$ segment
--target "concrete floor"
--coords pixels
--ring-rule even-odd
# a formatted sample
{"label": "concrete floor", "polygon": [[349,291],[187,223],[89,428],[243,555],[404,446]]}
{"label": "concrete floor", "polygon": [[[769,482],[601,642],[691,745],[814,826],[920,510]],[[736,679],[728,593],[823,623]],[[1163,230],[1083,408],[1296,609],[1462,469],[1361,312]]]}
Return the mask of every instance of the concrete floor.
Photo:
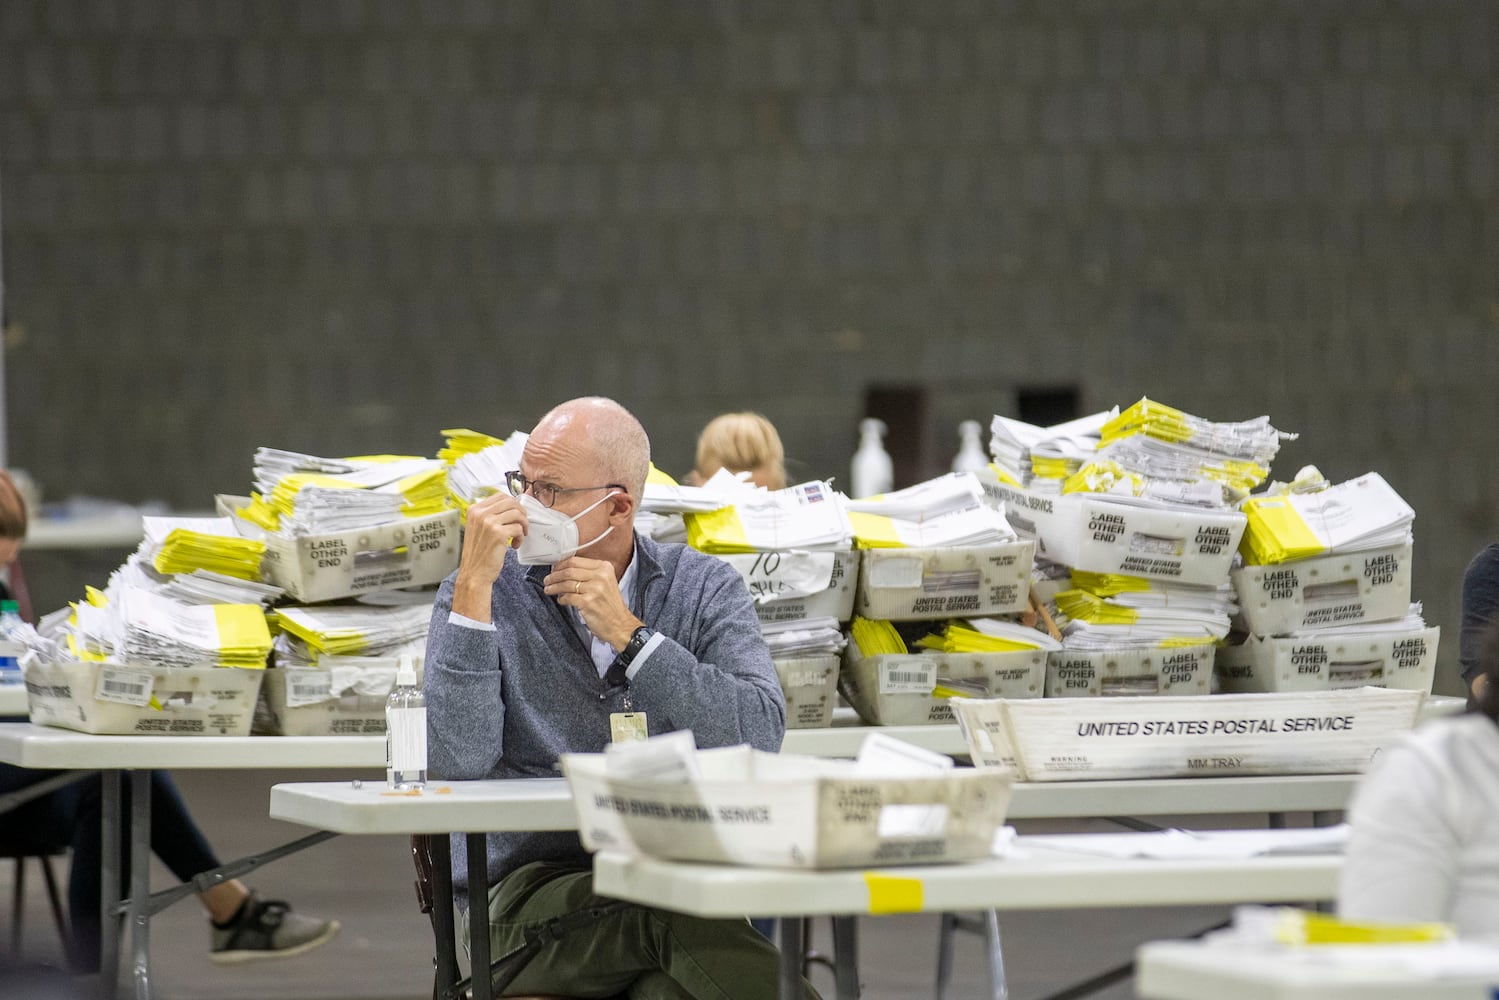
{"label": "concrete floor", "polygon": [[[430,996],[431,939],[427,918],[417,910],[406,840],[402,837],[340,837],[265,867],[247,879],[265,896],[287,899],[300,911],[338,917],[344,925],[339,937],[325,947],[299,958],[220,968],[207,960],[208,925],[192,901],[185,901],[155,917],[151,925],[155,996],[167,1000],[414,1000]],[[1004,915],[1001,924],[1012,999],[1043,998],[1129,959],[1135,946],[1146,940],[1184,936],[1228,918],[1225,907],[1101,911],[1047,911]],[[177,776],[186,798],[222,858],[233,858],[298,838],[306,830],[267,818],[268,789],[276,781],[348,780],[349,772],[182,772]],[[902,1000],[933,995],[938,921],[936,915],[870,917],[860,921],[861,976],[866,1000]],[[28,964],[58,964],[61,952],[45,904],[45,894],[35,867],[28,881],[22,960]],[[958,941],[954,998],[989,997],[980,941],[965,935]],[[49,995],[35,978],[23,987],[0,966],[0,997],[69,996],[68,982]],[[1085,828],[1108,829],[1104,824],[1029,824],[1023,833]],[[1135,996],[1127,980],[1093,996],[1108,1000]],[[816,922],[813,944],[825,950],[831,937],[825,920]],[[1214,825],[1261,825],[1264,817],[1220,817]],[[0,900],[10,900],[12,875],[8,864],[0,872]],[[831,998],[832,974],[817,970],[813,982]],[[9,939],[9,905],[0,917],[0,946]],[[168,884],[169,875],[157,868],[157,887]]]}

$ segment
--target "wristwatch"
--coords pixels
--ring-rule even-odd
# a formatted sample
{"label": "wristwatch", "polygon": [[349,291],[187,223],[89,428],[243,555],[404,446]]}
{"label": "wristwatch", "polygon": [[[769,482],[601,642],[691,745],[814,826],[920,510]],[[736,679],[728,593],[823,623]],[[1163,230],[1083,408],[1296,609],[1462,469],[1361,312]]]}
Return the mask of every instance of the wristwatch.
{"label": "wristwatch", "polygon": [[655,633],[647,626],[642,625],[634,630],[625,646],[617,656],[615,663],[619,668],[627,668],[650,640]]}

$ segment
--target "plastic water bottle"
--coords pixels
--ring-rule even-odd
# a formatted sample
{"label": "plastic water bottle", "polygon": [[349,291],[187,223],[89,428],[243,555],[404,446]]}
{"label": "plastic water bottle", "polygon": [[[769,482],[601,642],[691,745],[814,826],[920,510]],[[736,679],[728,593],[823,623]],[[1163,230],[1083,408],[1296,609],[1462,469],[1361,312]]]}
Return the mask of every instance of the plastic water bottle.
{"label": "plastic water bottle", "polygon": [[976,420],[963,420],[958,426],[960,441],[960,448],[952,464],[952,472],[963,473],[983,470],[990,462],[983,449],[980,438],[981,426]]}
{"label": "plastic water bottle", "polygon": [[18,602],[11,600],[0,601],[0,684],[21,684],[23,680],[19,659],[23,649],[17,638],[17,630],[23,623],[19,610]]}
{"label": "plastic water bottle", "polygon": [[882,438],[887,429],[883,421],[873,418],[866,418],[860,422],[860,444],[852,460],[851,475],[852,498],[858,499],[889,492],[893,485],[893,466],[891,458],[882,445]]}
{"label": "plastic water bottle", "polygon": [[423,789],[427,776],[427,728],[425,698],[416,676],[414,659],[410,656],[401,656],[395,684],[388,698],[386,710],[387,736],[387,784],[393,790]]}

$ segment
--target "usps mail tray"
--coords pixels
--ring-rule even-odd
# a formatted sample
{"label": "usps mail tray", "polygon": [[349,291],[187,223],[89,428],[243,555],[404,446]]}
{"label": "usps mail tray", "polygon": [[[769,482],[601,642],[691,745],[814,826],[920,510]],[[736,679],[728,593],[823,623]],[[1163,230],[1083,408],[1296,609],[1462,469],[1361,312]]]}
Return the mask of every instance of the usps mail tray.
{"label": "usps mail tray", "polygon": [[1046,697],[1057,698],[1127,695],[1206,695],[1211,692],[1215,647],[1210,641],[1201,645],[1093,650],[1053,650],[1047,654]]}
{"label": "usps mail tray", "polygon": [[[845,623],[851,618],[859,560],[858,552],[850,550],[833,552],[810,551],[760,552],[719,556],[739,571],[756,602],[757,615],[762,622],[774,623],[812,618],[833,618]],[[822,580],[825,575],[827,583],[819,588],[808,589],[808,579]]]}
{"label": "usps mail tray", "polygon": [[[607,849],[667,859],[793,869],[823,869],[964,861],[990,856],[995,831],[1003,824],[1011,793],[1011,777],[1002,771],[965,769],[928,777],[874,778],[859,775],[854,762],[795,755],[767,754],[742,746],[697,752],[701,779],[678,784],[610,778],[604,754],[566,754],[561,760],[579,815],[579,833],[588,851]],[[913,829],[907,818],[919,806],[933,823],[923,823],[919,833],[892,832]]]}
{"label": "usps mail tray", "polygon": [[972,697],[1035,698],[1043,695],[1047,654],[1040,649],[980,654],[954,654],[938,653],[861,655],[852,640],[845,649],[839,688],[864,722],[873,725],[917,725],[950,723],[954,718],[950,704],[954,693]]}
{"label": "usps mail tray", "polygon": [[1363,771],[1378,752],[1413,727],[1424,697],[1420,692],[1363,688],[1335,691],[1183,697],[958,701],[956,708],[976,766],[1018,774],[1018,780],[1057,781],[1285,774],[1356,773]]}
{"label": "usps mail tray", "polygon": [[457,566],[460,548],[459,512],[447,511],[439,514],[344,532],[290,537],[274,534],[265,535],[267,547],[262,564],[265,577],[301,602],[318,602],[373,592],[441,582]]}
{"label": "usps mail tray", "polygon": [[1328,627],[1402,618],[1410,606],[1412,545],[1408,544],[1340,555],[1328,555],[1270,565],[1245,566],[1231,572],[1245,630],[1259,635],[1278,635],[1306,628]]}
{"label": "usps mail tray", "polygon": [[30,720],[37,724],[55,726],[93,734],[195,736],[248,736],[264,670],[221,667],[187,668],[71,660],[29,665],[26,678]]}
{"label": "usps mail tray", "polygon": [[383,735],[386,731],[385,706],[396,678],[398,660],[390,657],[328,657],[328,664],[317,667],[278,667],[265,672],[252,726],[255,734],[297,736]]}
{"label": "usps mail tray", "polygon": [[1319,636],[1315,632],[1285,637],[1250,636],[1243,644],[1219,649],[1215,667],[1221,689],[1232,692],[1311,691],[1368,686],[1392,688],[1430,693],[1434,678],[1441,628],[1435,627],[1369,634],[1331,633]]}
{"label": "usps mail tray", "polygon": [[855,610],[860,616],[893,620],[923,620],[1011,613],[1026,609],[1036,543],[1024,540],[993,545],[955,548],[879,548],[862,550]]}
{"label": "usps mail tray", "polygon": [[839,657],[835,654],[821,654],[812,656],[782,658],[773,660],[786,703],[786,729],[824,728],[831,725],[837,694],[837,682],[839,670]]}
{"label": "usps mail tray", "polygon": [[1055,498],[1055,515],[1044,529],[1046,558],[1084,571],[1114,573],[1194,584],[1217,585],[1228,579],[1231,564],[1246,525],[1246,516],[1238,511],[1225,511],[1146,507],[1110,500],[1105,495],[1074,493]]}

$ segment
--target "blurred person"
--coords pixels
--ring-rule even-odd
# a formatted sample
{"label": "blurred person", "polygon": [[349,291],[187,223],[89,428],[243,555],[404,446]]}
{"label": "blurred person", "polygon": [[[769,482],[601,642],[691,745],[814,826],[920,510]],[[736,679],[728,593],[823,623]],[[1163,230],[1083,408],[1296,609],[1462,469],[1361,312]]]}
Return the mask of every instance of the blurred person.
{"label": "blurred person", "polygon": [[[102,779],[94,774],[0,814],[0,836],[12,844],[39,850],[71,849],[68,895],[70,933],[69,962],[76,973],[98,972],[102,881]],[[330,941],[339,929],[339,922],[295,914],[283,901],[261,899],[240,880],[229,879],[197,895],[211,920],[210,960],[223,964],[299,954]],[[151,781],[151,849],[181,882],[221,865],[168,774],[161,771],[135,771],[126,779]],[[27,513],[13,479],[0,469],[0,567],[16,563],[27,528]],[[0,764],[0,794],[19,791],[59,773]],[[121,885],[129,886],[129,830],[123,830]],[[0,582],[0,599],[9,599],[9,590]],[[122,791],[122,801],[128,802],[128,791]]]}
{"label": "blurred person", "polygon": [[768,419],[757,413],[745,411],[720,415],[708,423],[700,433],[697,444],[695,469],[685,479],[693,485],[701,485],[722,468],[734,473],[748,472],[750,483],[771,490],[783,489],[786,485],[783,445],[775,427]]}
{"label": "blurred person", "polygon": [[1499,622],[1486,628],[1471,646],[1484,681],[1474,710],[1460,716],[1430,721],[1379,754],[1357,788],[1349,810],[1350,834],[1339,888],[1338,911],[1346,919],[1383,922],[1450,922],[1462,938],[1499,938]]}
{"label": "blurred person", "polygon": [[1487,546],[1475,555],[1464,573],[1461,596],[1462,619],[1459,640],[1459,655],[1461,674],[1470,702],[1480,699],[1487,681],[1480,654],[1483,637],[1490,626],[1499,621],[1499,554],[1499,542]]}

